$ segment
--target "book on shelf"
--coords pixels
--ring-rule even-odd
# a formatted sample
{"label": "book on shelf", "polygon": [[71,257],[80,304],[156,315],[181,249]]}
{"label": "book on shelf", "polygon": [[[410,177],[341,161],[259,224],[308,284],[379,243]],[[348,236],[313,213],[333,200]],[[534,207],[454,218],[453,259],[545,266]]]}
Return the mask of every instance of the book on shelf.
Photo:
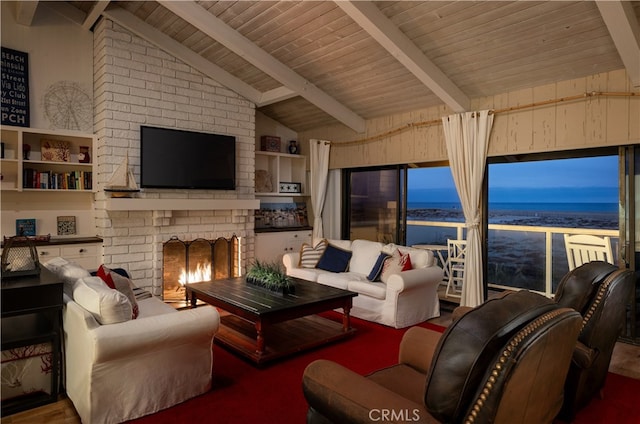
{"label": "book on shelf", "polygon": [[31,168],[25,168],[23,171],[23,188],[38,189],[69,190],[92,190],[92,172],[88,171],[75,171],[65,172],[41,171]]}

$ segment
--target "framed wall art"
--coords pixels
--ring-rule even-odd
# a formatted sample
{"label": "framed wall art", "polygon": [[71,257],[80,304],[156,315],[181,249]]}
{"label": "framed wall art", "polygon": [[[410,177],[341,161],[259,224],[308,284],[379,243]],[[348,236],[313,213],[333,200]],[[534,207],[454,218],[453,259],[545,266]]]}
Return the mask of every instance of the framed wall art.
{"label": "framed wall art", "polygon": [[31,218],[29,219],[16,219],[16,236],[36,236],[36,219]]}
{"label": "framed wall art", "polygon": [[57,216],[57,235],[76,235],[76,216]]}
{"label": "framed wall art", "polygon": [[279,185],[279,192],[282,193],[293,193],[291,194],[301,193],[301,183],[293,182],[280,182]]}

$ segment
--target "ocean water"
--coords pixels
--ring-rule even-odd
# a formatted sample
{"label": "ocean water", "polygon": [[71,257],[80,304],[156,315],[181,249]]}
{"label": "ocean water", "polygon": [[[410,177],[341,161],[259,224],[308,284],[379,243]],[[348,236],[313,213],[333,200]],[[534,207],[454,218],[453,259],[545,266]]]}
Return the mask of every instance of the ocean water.
{"label": "ocean water", "polygon": [[[489,211],[517,211],[540,212],[567,212],[586,213],[590,212],[605,213],[612,213],[617,214],[618,210],[618,204],[614,202],[489,202]],[[440,209],[444,210],[457,211],[462,209],[460,202],[408,202],[407,207],[408,210],[422,209]]]}
{"label": "ocean water", "polygon": [[[559,227],[558,232],[552,236],[552,273],[553,289],[568,270],[567,260],[562,232],[562,228],[603,229],[618,230],[618,204],[611,202],[496,202],[489,205],[489,223],[493,224],[544,227]],[[544,291],[545,271],[545,233],[522,231],[489,230],[488,241],[488,280],[493,284]],[[409,202],[407,208],[407,220],[414,221],[465,222],[459,202]],[[409,225],[407,229],[407,245],[418,244],[428,244],[447,245],[447,239],[457,239],[457,229],[445,227]],[[612,242],[616,251],[617,238],[613,237]]]}

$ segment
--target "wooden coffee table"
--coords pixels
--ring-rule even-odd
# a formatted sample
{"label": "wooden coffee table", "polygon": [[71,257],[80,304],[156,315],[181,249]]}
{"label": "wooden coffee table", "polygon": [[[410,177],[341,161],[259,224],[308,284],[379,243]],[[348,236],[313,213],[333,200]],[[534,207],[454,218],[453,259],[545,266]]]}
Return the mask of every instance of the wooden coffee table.
{"label": "wooden coffee table", "polygon": [[[215,342],[259,365],[269,361],[351,336],[355,332],[350,323],[350,310],[352,306],[352,299],[357,293],[328,286],[321,284],[294,278],[295,294],[280,295],[245,283],[244,277],[189,284],[185,287],[193,308],[199,299],[220,309],[221,325],[214,339]],[[314,314],[339,308],[343,309],[342,324]]]}

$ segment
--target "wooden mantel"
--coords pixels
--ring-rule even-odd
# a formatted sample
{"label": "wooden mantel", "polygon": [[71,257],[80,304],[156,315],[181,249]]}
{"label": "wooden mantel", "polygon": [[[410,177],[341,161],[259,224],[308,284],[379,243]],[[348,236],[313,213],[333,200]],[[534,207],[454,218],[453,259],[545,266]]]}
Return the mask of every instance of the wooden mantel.
{"label": "wooden mantel", "polygon": [[168,198],[158,199],[136,198],[108,198],[105,202],[105,209],[109,211],[136,211],[169,210],[254,210],[260,208],[260,201],[256,199],[200,199]]}

